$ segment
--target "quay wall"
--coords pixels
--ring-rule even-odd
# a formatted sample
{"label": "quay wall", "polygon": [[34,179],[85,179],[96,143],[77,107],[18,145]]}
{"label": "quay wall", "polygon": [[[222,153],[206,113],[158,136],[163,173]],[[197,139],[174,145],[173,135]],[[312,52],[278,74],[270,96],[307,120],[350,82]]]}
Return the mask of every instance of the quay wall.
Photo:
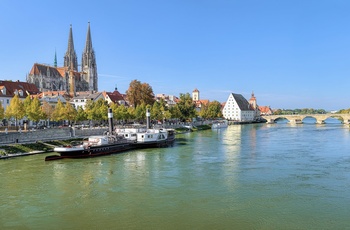
{"label": "quay wall", "polygon": [[32,130],[17,132],[0,132],[0,144],[23,143],[29,143],[39,141],[47,141],[52,140],[69,139],[75,137],[79,138],[80,137],[84,137],[92,135],[101,135],[103,132],[109,130],[106,128],[80,129],[76,129],[67,127],[65,128],[55,128],[39,130]]}
{"label": "quay wall", "polygon": [[[38,141],[63,140],[62,139],[78,138],[87,137],[93,135],[102,135],[106,131],[108,131],[108,128],[103,128],[99,127],[79,129],[68,127],[64,127],[62,128],[53,128],[36,130],[18,131],[0,132],[0,145],[6,144],[19,143],[30,143]],[[212,123],[207,121],[205,122],[198,122],[186,123],[182,122],[176,123],[166,123],[159,125],[154,125],[155,128],[177,128],[185,126],[192,126],[208,124]]]}

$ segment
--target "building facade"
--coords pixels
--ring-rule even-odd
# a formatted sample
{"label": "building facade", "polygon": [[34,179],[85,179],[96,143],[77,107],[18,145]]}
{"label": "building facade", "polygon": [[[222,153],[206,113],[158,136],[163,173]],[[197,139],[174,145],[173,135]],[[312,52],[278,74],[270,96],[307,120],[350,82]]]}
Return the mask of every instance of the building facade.
{"label": "building facade", "polygon": [[35,84],[38,89],[43,92],[48,91],[65,91],[71,94],[74,94],[79,91],[98,91],[98,78],[95,54],[92,43],[90,28],[90,23],[88,23],[87,33],[85,46],[82,57],[81,67],[79,71],[77,57],[74,47],[72,25],[70,27],[67,50],[64,57],[64,67],[57,67],[57,57],[55,53],[55,61],[53,66],[51,66],[44,64],[35,63],[25,80],[29,83]]}
{"label": "building facade", "polygon": [[249,122],[254,121],[255,117],[255,111],[249,103],[241,94],[237,94],[231,93],[228,98],[225,104],[222,112],[224,118],[229,120],[243,122]]}

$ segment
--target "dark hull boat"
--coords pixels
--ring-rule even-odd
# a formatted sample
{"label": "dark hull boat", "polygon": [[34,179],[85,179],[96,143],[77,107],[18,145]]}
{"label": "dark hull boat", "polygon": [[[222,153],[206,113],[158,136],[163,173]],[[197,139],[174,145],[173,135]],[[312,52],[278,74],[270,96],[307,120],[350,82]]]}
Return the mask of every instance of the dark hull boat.
{"label": "dark hull boat", "polygon": [[88,140],[84,141],[79,144],[74,144],[66,146],[62,146],[54,148],[54,152],[60,153],[58,155],[48,156],[44,159],[47,161],[50,160],[54,160],[66,158],[85,158],[101,156],[110,154],[123,152],[134,148],[127,140],[123,139],[115,140],[109,136],[91,136]]}
{"label": "dark hull boat", "polygon": [[[57,152],[59,155],[46,156],[45,161],[67,158],[83,158],[94,157],[118,153],[133,149],[140,148],[165,147],[172,146],[175,139],[175,133],[173,129],[152,129],[148,128],[144,129],[133,129],[113,130],[113,115],[110,108],[108,113],[109,123],[109,131],[105,135],[88,137],[88,139],[78,143],[76,142],[68,146],[61,146],[54,148],[54,152]],[[147,122],[149,125],[149,114],[147,111]]]}

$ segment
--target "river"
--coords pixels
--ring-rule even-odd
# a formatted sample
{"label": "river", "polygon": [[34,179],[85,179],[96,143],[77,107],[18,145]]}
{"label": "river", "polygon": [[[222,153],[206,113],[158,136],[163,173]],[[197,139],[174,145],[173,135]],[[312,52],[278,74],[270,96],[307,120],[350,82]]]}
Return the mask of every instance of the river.
{"label": "river", "polygon": [[68,159],[44,162],[45,154],[9,159],[0,161],[0,229],[350,229],[350,127],[340,124],[326,124],[322,125],[308,124],[295,125],[287,124],[258,124],[256,125],[233,125],[221,130],[209,130],[177,135],[175,147],[131,151],[119,154],[87,159]]}

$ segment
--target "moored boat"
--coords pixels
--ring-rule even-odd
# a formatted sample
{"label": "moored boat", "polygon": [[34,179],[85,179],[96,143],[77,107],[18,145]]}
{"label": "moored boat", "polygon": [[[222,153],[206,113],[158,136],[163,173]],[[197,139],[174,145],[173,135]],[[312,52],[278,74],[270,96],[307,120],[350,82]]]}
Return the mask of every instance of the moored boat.
{"label": "moored boat", "polygon": [[127,139],[122,136],[118,136],[113,130],[113,116],[112,111],[110,108],[108,112],[109,126],[109,132],[106,132],[105,135],[94,136],[90,136],[88,139],[78,143],[76,142],[72,142],[71,145],[55,147],[53,152],[56,152],[60,155],[47,156],[45,159],[46,161],[66,158],[83,158],[100,156],[109,154],[122,152],[130,149],[134,148]]}
{"label": "moored boat", "polygon": [[228,126],[228,121],[226,120],[219,120],[212,123],[212,129],[214,129],[227,128]]}
{"label": "moored boat", "polygon": [[123,129],[117,129],[116,132],[118,135],[122,136],[129,141],[130,144],[135,148],[159,147],[167,147],[173,145],[173,144],[175,140],[175,131],[172,129],[162,129],[164,128],[158,129],[136,128],[125,128]]}
{"label": "moored boat", "polygon": [[[53,151],[59,153],[59,155],[47,156],[45,159],[46,161],[67,158],[82,158],[93,157],[117,153],[132,149],[138,148],[167,147],[174,144],[175,138],[175,131],[171,129],[129,128],[113,130],[113,115],[111,109],[109,109],[108,117],[109,119],[109,131],[104,134],[106,135],[95,136],[91,136],[86,140],[79,142],[72,142],[71,145],[55,147]],[[149,127],[149,113],[147,110],[147,127]]]}
{"label": "moored boat", "polygon": [[100,135],[102,136],[92,136],[78,144],[71,143],[71,145],[55,147],[53,150],[61,155],[49,156],[44,159],[46,160],[51,160],[67,158],[83,158],[101,156],[124,151],[134,148],[130,144],[126,139],[122,137],[114,136]]}

